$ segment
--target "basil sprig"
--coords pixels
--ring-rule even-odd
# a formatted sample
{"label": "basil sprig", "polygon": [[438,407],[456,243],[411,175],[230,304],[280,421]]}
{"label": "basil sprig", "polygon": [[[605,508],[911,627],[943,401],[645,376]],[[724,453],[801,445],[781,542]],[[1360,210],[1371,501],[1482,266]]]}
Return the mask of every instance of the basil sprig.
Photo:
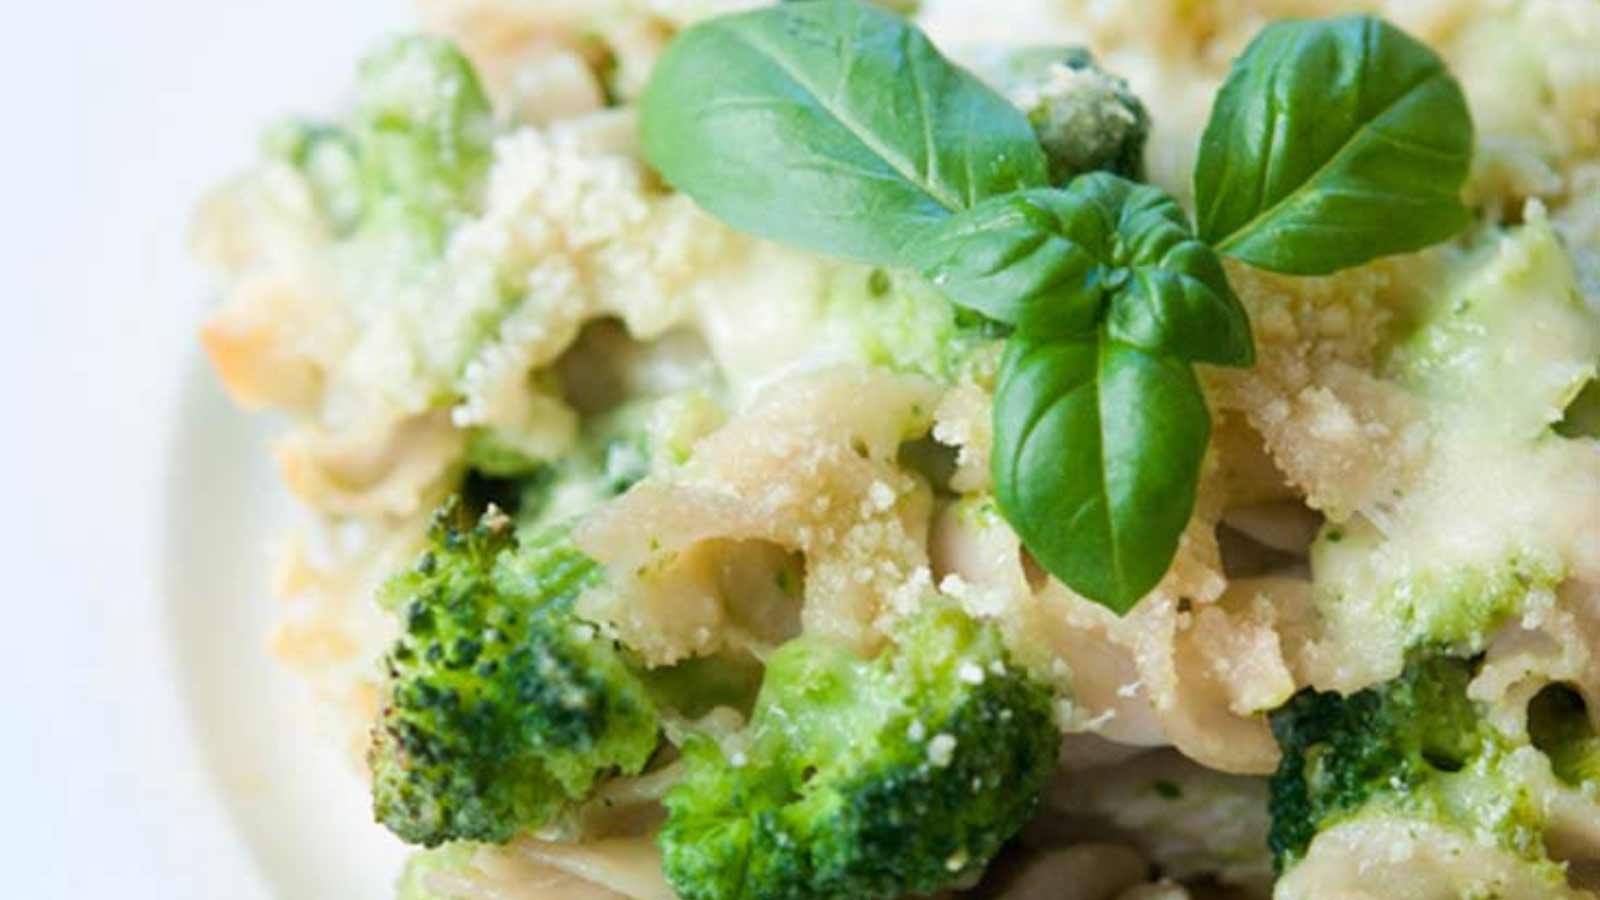
{"label": "basil sprig", "polygon": [[1080,594],[1124,613],[1166,573],[1191,514],[1211,424],[1193,363],[1248,367],[1254,360],[1248,318],[1228,282],[1218,254],[1283,273],[1324,273],[1434,243],[1456,233],[1469,218],[1458,197],[1472,154],[1472,127],[1459,88],[1432,50],[1370,16],[1269,25],[1236,62],[1211,113],[1195,174],[1199,236],[1175,200],[1158,189],[1106,173],[1082,174],[1061,188],[1048,188],[1043,154],[1025,118],[1002,98],[944,58],[905,20],[854,0],[813,0],[715,18],[682,32],[659,63],[643,101],[641,131],[647,156],[668,182],[735,227],[795,246],[924,273],[956,303],[1011,328],[995,391],[993,472],[998,505],[1039,564]]}
{"label": "basil sprig", "polygon": [[1032,332],[1068,338],[1091,333],[1103,322],[1109,337],[1150,352],[1224,365],[1249,365],[1253,359],[1248,320],[1211,248],[1194,237],[1181,207],[1166,192],[1103,171],[1077,177],[1063,189],[1035,189],[993,198],[947,220],[920,252],[923,272],[954,301],[1003,323],[1020,326],[1032,317]]}
{"label": "basil sprig", "polygon": [[1082,594],[1123,612],[1162,577],[1190,515],[1211,425],[1191,362],[1246,366],[1254,360],[1248,320],[1211,248],[1195,239],[1180,206],[1165,192],[1106,173],[1080,175],[1061,190],[1039,189],[995,198],[951,219],[929,247],[927,274],[958,302],[1017,326],[1001,362],[995,395],[993,469],[998,505],[1040,563]]}

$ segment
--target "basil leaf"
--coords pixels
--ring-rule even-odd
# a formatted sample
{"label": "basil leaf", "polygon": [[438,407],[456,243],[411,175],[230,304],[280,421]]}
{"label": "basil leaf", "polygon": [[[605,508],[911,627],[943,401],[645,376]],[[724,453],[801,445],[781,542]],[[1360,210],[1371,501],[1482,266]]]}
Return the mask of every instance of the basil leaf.
{"label": "basil leaf", "polygon": [[922,272],[953,301],[997,321],[1016,326],[1026,311],[1056,314],[1063,320],[1048,330],[1061,334],[1075,331],[1094,332],[1104,295],[1098,279],[1104,263],[1098,252],[1112,242],[1111,223],[1084,198],[1064,190],[1036,189],[988,199],[945,222],[918,251]]}
{"label": "basil leaf", "polygon": [[1122,614],[1164,577],[1190,515],[1211,425],[1201,391],[1188,364],[1110,340],[1040,341],[1020,334],[1012,336],[1002,361],[995,399],[993,471],[996,497],[1003,513],[1037,561],[1073,590]]}
{"label": "basil leaf", "polygon": [[957,303],[1041,337],[1070,338],[1092,333],[1104,317],[1112,338],[1155,353],[1226,365],[1248,365],[1254,360],[1248,320],[1214,252],[1193,237],[1180,205],[1161,190],[1107,173],[1091,173],[1072,180],[1065,189],[1037,189],[988,200],[946,222],[919,252],[924,273]]}
{"label": "basil leaf", "polygon": [[1155,353],[1170,354],[1185,360],[1243,367],[1253,363],[1254,356],[1248,316],[1233,291],[1215,251],[1194,237],[1179,203],[1162,190],[1103,173],[1093,173],[1073,181],[1072,189],[1092,198],[1097,206],[1116,218],[1116,240],[1108,251],[1113,291],[1107,329],[1112,338]]}
{"label": "basil leaf", "polygon": [[891,13],[849,0],[812,0],[710,19],[681,33],[658,62],[642,102],[641,138],[647,157],[667,181],[717,217],[739,229],[799,247],[894,266],[928,226],[985,197],[1047,183],[1044,155],[1024,114],[972,76],[943,58],[920,31]]}
{"label": "basil leaf", "polygon": [[1473,145],[1472,122],[1460,88],[1436,53],[1393,26],[1367,15],[1319,21],[1284,21],[1266,27],[1237,60],[1217,98],[1202,140],[1194,178],[1200,235],[1222,252],[1264,269],[1296,274],[1324,274],[1387,255],[1419,249],[1452,236],[1470,221],[1459,195],[1470,165]]}

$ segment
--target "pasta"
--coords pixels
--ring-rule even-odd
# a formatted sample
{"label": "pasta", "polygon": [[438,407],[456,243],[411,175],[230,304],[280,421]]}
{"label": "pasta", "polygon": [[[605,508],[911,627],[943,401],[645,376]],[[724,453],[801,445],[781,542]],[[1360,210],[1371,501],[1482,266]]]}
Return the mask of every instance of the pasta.
{"label": "pasta", "polygon": [[[896,469],[892,458],[901,443],[926,428],[933,392],[918,380],[838,371],[787,381],[756,401],[743,417],[697,444],[691,464],[671,483],[643,485],[586,522],[578,541],[595,558],[638,579],[618,583],[588,596],[592,617],[607,622],[651,660],[666,663],[719,649],[715,641],[732,624],[702,580],[724,564],[695,551],[704,542],[764,541],[805,555],[807,562],[806,595],[802,616],[806,631],[831,634],[865,648],[873,646],[879,623],[932,587],[924,550],[931,500],[925,488]],[[682,584],[685,576],[702,582],[691,589]]]}
{"label": "pasta", "polygon": [[[1460,80],[1478,135],[1467,191],[1477,224],[1445,244],[1314,277],[1289,277],[1228,259],[1225,272],[1254,330],[1254,366],[1198,369],[1212,424],[1192,514],[1164,576],[1124,616],[1052,577],[1000,510],[993,466],[1002,346],[917,275],[785,247],[736,231],[669,187],[647,161],[636,107],[673,36],[693,23],[766,3],[737,0],[424,0],[423,20],[463,50],[486,90],[490,125],[481,188],[446,218],[439,243],[340,222],[309,164],[281,155],[218,189],[200,206],[193,243],[226,290],[200,335],[219,378],[241,407],[287,411],[293,423],[274,448],[286,485],[308,514],[284,551],[278,588],[293,610],[272,641],[276,654],[313,684],[358,754],[393,690],[378,667],[397,625],[369,601],[395,573],[428,571],[429,515],[452,495],[482,494],[518,528],[559,524],[605,575],[574,594],[570,614],[644,674],[764,661],[799,636],[878,655],[927,609],[948,607],[997,630],[1008,658],[1051,693],[1061,758],[1040,812],[989,868],[942,894],[1032,900],[1584,898],[1600,896],[1600,780],[1569,777],[1530,712],[1546,697],[1568,698],[1600,732],[1600,441],[1569,429],[1600,366],[1600,7],[1588,0],[1157,0],[1143,4],[1058,0],[924,0],[915,21],[958,61],[1019,44],[1084,44],[1153,110],[1146,179],[1191,205],[1198,138],[1229,63],[1270,19],[1375,11],[1438,50]],[[1268,850],[1279,800],[1267,777],[1288,770],[1280,712],[1298,698],[1375,696],[1430,653],[1472,662],[1467,697],[1483,711],[1497,771],[1517,796],[1379,803],[1343,809],[1290,858]],[[754,700],[662,709],[663,744],[642,768],[613,765],[561,816],[419,876],[432,900],[670,900],[657,838],[666,794],[693,764],[692,733],[743,760]]]}
{"label": "pasta", "polygon": [[1552,888],[1549,881],[1531,872],[1508,854],[1482,847],[1444,828],[1396,817],[1341,825],[1319,838],[1320,848],[1276,890],[1283,897],[1386,898],[1413,898],[1491,896],[1513,898],[1562,898],[1587,896],[1583,893]]}
{"label": "pasta", "polygon": [[1272,883],[1272,865],[1265,851],[1266,815],[1266,783],[1260,778],[1220,774],[1197,765],[1179,753],[1164,749],[1146,752],[1133,758],[1062,779],[1048,800],[1051,808],[1081,823],[1108,822],[1172,879],[1188,879],[1208,874],[1239,889],[1261,892]]}

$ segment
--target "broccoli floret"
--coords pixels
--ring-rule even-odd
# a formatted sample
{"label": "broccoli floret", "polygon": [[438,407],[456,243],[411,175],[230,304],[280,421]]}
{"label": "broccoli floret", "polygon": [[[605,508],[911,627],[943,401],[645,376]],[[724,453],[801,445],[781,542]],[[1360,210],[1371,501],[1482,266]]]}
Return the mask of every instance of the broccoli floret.
{"label": "broccoli floret", "polygon": [[1477,752],[1484,737],[1476,710],[1465,694],[1471,671],[1465,661],[1442,658],[1410,667],[1393,682],[1345,697],[1333,692],[1304,691],[1271,715],[1272,730],[1284,756],[1272,782],[1269,845],[1282,863],[1301,855],[1314,837],[1329,821],[1360,808],[1377,794],[1393,790],[1410,790],[1439,770],[1456,771]]}
{"label": "broccoli floret", "polygon": [[1125,80],[1101,69],[1090,52],[1083,47],[1039,47],[1006,52],[983,61],[979,69],[1009,100],[1026,114],[1046,154],[1052,184],[1061,185],[1080,173],[1102,170],[1136,180],[1143,178],[1143,152],[1150,125],[1148,114]]}
{"label": "broccoli floret", "polygon": [[274,126],[263,139],[263,151],[266,156],[284,162],[298,170],[306,180],[319,210],[338,234],[347,234],[356,228],[366,207],[366,198],[363,192],[359,148],[350,133],[338,127],[310,122],[292,121]]}
{"label": "broccoli floret", "polygon": [[367,194],[377,205],[372,215],[397,217],[414,227],[429,229],[437,236],[481,182],[490,162],[493,125],[489,102],[469,62],[453,44],[439,38],[412,36],[393,40],[365,58],[359,68],[355,124]]}
{"label": "broccoli floret", "polygon": [[375,817],[406,841],[431,846],[450,840],[504,842],[519,832],[545,823],[570,802],[582,799],[603,774],[640,771],[658,744],[658,717],[645,689],[614,644],[572,613],[572,600],[599,576],[598,566],[574,548],[562,528],[533,533],[515,531],[509,518],[492,506],[474,525],[467,521],[459,502],[450,502],[436,516],[429,547],[413,569],[398,576],[386,587],[385,602],[401,616],[403,632],[387,656],[387,702],[375,728],[369,754]]}
{"label": "broccoli floret", "polygon": [[1292,867],[1305,853],[1318,833],[1368,811],[1391,811],[1490,837],[1503,848],[1533,862],[1546,862],[1539,809],[1506,762],[1518,745],[1487,722],[1483,708],[1466,694],[1476,665],[1468,659],[1435,656],[1413,661],[1396,680],[1346,696],[1307,689],[1271,715],[1270,722],[1284,757],[1271,781],[1269,845],[1280,870]]}
{"label": "broccoli floret", "polygon": [[884,898],[937,890],[970,880],[1031,815],[1055,762],[1058,741],[1048,690],[1010,663],[996,630],[951,609],[940,608],[909,620],[896,632],[894,645],[871,661],[816,638],[800,638],[771,656],[752,719],[739,746],[723,746],[708,737],[692,738],[684,746],[686,775],[664,800],[670,815],[660,835],[667,878],[685,900],[740,898]]}
{"label": "broccoli floret", "polygon": [[[519,524],[532,518],[543,521],[571,519],[620,494],[651,473],[686,463],[694,443],[723,422],[722,384],[700,339],[679,331],[648,342],[631,338],[615,320],[589,322],[559,361],[529,378],[542,403],[528,419],[532,442],[515,426],[469,428],[465,460],[471,469],[492,477],[521,480],[528,488],[516,504]],[[664,363],[674,375],[663,380]],[[685,358],[697,360],[692,366],[682,365]]]}
{"label": "broccoli floret", "polygon": [[1585,703],[1578,693],[1563,685],[1554,685],[1540,692],[1530,705],[1528,727],[1533,744],[1548,756],[1555,776],[1570,785],[1600,792],[1600,736],[1591,725]]}
{"label": "broccoli floret", "polygon": [[[622,493],[649,474],[658,454],[671,451],[658,438],[655,413],[665,404],[655,399],[647,399],[595,416],[584,422],[577,445],[555,461],[539,462],[524,459],[522,468],[510,467],[511,472],[521,472],[515,479],[519,489],[514,513],[519,527],[534,527],[569,520]],[[484,446],[469,442],[469,463],[477,467],[484,461]]]}
{"label": "broccoli floret", "polygon": [[319,206],[338,235],[365,229],[412,237],[436,252],[449,226],[470,207],[489,167],[494,131],[490,105],[469,62],[450,42],[430,37],[412,36],[393,39],[365,58],[359,68],[355,110],[348,127],[294,121],[271,130],[264,143],[267,154],[297,168],[306,179]]}
{"label": "broccoli floret", "polygon": [[446,844],[436,848],[415,852],[408,858],[396,885],[396,900],[449,900],[445,896],[433,889],[430,883],[434,875],[441,873],[459,872],[466,869],[476,849],[475,845],[465,842]]}

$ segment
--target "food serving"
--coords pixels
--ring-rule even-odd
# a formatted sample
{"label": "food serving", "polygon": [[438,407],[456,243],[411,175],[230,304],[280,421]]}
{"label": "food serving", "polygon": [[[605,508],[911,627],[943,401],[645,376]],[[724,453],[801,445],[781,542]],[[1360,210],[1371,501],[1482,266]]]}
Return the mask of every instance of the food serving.
{"label": "food serving", "polygon": [[271,127],[258,165],[206,197],[194,241],[225,293],[201,334],[216,372],[240,406],[288,413],[276,458],[304,514],[285,544],[277,587],[289,610],[272,647],[308,683],[371,789],[373,820],[416,849],[397,882],[399,900],[865,900],[923,896],[1074,900],[1600,898],[1600,6],[1586,0],[1272,0],[800,2],[431,0],[419,33],[382,40],[359,64],[343,114]]}

